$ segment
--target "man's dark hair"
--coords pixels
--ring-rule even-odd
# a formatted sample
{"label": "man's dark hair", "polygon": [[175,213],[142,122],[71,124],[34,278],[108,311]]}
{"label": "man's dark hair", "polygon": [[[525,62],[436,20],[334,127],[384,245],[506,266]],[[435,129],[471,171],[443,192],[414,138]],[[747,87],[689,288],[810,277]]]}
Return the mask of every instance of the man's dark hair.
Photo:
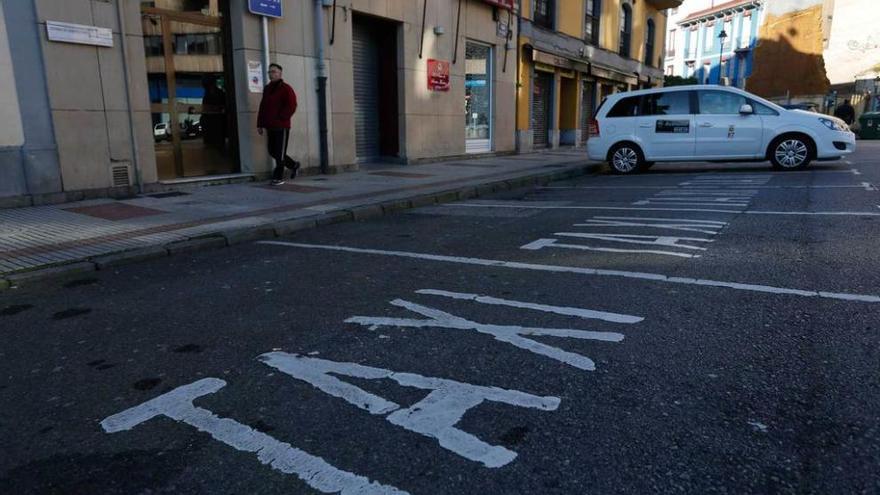
{"label": "man's dark hair", "polygon": [[283,67],[276,63],[271,63],[269,66],[270,69],[273,68],[273,67],[278,69],[278,70],[283,72]]}

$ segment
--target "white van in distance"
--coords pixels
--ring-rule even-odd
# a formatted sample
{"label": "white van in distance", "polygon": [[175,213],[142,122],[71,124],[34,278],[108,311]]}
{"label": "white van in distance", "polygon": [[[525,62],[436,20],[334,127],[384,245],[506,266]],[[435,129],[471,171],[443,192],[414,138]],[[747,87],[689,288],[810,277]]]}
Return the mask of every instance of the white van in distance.
{"label": "white van in distance", "polygon": [[735,88],[720,86],[697,85],[649,89],[614,94],[604,99],[590,123],[590,134],[587,147],[589,159],[608,162],[615,173],[627,174],[646,170],[656,162],[687,161],[770,161],[774,168],[788,170],[805,168],[812,160],[834,160],[855,151],[855,136],[843,121],[831,116],[800,110],[788,110],[752,94]]}

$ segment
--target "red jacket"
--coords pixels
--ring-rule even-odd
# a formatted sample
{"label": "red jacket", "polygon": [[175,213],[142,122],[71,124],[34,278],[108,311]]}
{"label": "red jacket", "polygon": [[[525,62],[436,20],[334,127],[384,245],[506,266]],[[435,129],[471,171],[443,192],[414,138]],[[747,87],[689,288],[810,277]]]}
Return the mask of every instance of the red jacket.
{"label": "red jacket", "polygon": [[260,104],[256,127],[269,129],[276,128],[290,129],[290,120],[297,108],[297,98],[293,89],[281,79],[270,83],[264,87],[263,96]]}

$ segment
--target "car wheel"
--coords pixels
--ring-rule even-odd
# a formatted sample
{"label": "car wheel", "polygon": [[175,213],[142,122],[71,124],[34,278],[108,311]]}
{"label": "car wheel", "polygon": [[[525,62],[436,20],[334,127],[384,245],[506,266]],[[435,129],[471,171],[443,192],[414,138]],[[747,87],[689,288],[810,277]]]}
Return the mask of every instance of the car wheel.
{"label": "car wheel", "polygon": [[785,136],[775,141],[771,147],[770,158],[772,164],[774,168],[782,170],[796,170],[805,168],[812,159],[811,143],[801,136]]}
{"label": "car wheel", "polygon": [[631,174],[643,170],[645,161],[641,151],[637,146],[629,143],[621,143],[614,146],[609,153],[609,157],[608,161],[613,172],[617,174]]}

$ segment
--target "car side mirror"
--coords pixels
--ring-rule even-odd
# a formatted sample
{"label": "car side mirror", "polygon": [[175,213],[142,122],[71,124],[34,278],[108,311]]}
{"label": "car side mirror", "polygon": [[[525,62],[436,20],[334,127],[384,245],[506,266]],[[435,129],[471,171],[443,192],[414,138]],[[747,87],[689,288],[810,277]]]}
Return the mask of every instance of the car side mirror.
{"label": "car side mirror", "polygon": [[754,108],[749,104],[743,104],[740,108],[739,113],[742,115],[749,115],[754,114]]}

